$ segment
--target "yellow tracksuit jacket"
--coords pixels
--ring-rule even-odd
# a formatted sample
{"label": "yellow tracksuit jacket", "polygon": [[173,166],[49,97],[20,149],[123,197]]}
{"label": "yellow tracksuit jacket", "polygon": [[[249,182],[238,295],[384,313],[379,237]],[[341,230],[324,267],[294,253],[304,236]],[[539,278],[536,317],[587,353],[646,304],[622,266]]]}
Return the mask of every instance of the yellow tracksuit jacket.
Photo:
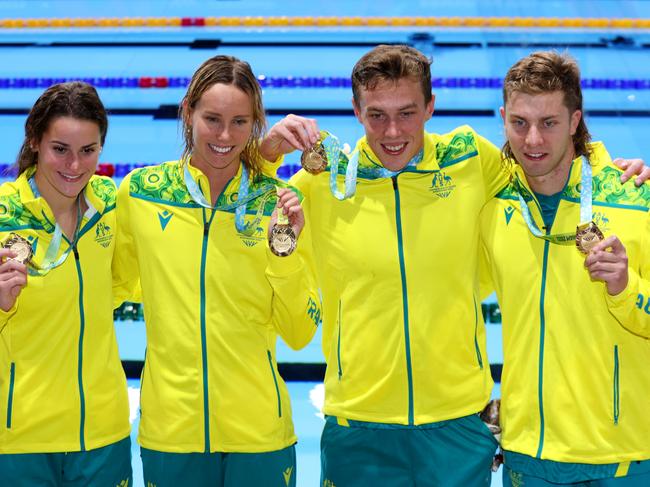
{"label": "yellow tracksuit jacket", "polygon": [[[93,176],[85,189],[85,197],[98,212],[91,219],[82,221],[76,251],[69,254],[64,263],[44,276],[30,276],[13,309],[0,313],[0,453],[68,452],[90,450],[116,442],[128,436],[130,431],[126,380],[120,363],[113,323],[111,264],[115,243],[115,184],[108,178]],[[55,221],[51,210],[43,198],[34,196],[25,173],[14,182],[4,183],[0,188],[0,239],[5,240],[12,231],[30,240],[35,250],[35,262],[41,262],[52,237]],[[63,240],[59,255],[69,247],[68,241]]]}
{"label": "yellow tracksuit jacket", "polygon": [[[574,247],[551,244],[532,235],[522,217],[518,199],[510,185],[483,209],[480,226],[486,276],[491,276],[502,312],[504,359],[501,414],[503,448],[538,458],[563,462],[601,464],[650,458],[650,373],[650,307],[647,303],[650,295],[650,184],[636,189],[633,182],[619,183],[620,171],[611,167],[611,160],[602,143],[594,143],[591,160],[593,168],[593,217],[605,236],[616,235],[625,246],[629,260],[630,279],[627,288],[617,296],[610,297],[603,282],[592,281],[584,265],[585,256]],[[580,199],[581,159],[575,159],[549,234],[574,232],[580,218]],[[543,226],[540,212],[520,166],[515,166],[514,175],[527,189],[528,206],[539,228]]]}
{"label": "yellow tracksuit jacket", "polygon": [[[309,227],[304,227],[296,252],[287,257],[277,257],[269,252],[266,240],[268,219],[275,206],[276,198],[271,198],[262,210],[264,216],[251,233],[238,234],[234,221],[234,211],[213,211],[199,206],[191,199],[184,182],[182,165],[178,160],[133,171],[122,181],[118,194],[118,220],[121,230],[114,267],[118,302],[130,298],[140,279],[147,334],[147,349],[141,387],[141,415],[139,443],[146,448],[169,452],[261,452],[278,450],[295,443],[288,391],[277,370],[275,351],[276,338],[278,334],[294,349],[303,347],[312,337],[320,320],[320,303],[310,264]],[[241,177],[241,168],[219,197],[217,205],[235,200]],[[210,201],[208,180],[202,172],[190,165],[191,173]],[[259,210],[261,197],[248,204],[247,224]],[[251,193],[262,184],[279,182],[261,175],[250,187]]]}
{"label": "yellow tracksuit jacket", "polygon": [[[485,331],[480,309],[477,274],[478,216],[482,207],[508,181],[501,167],[500,150],[464,125],[447,134],[425,134],[423,161],[392,178],[363,178],[364,168],[382,167],[363,137],[359,142],[359,175],[355,197],[339,202],[330,192],[329,171],[313,177],[302,169],[289,181],[303,192],[310,217],[317,274],[323,298],[323,349],[327,363],[324,412],[329,415],[362,421],[416,425],[461,417],[481,410],[489,399],[492,381],[485,351]],[[341,167],[338,179],[341,186],[345,167]]]}

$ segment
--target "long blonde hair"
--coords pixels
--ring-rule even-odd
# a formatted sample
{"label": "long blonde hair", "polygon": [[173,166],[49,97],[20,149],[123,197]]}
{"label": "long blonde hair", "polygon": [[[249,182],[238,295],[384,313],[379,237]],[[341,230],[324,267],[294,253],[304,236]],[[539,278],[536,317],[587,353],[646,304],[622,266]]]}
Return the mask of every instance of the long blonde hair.
{"label": "long blonde hair", "polygon": [[262,101],[262,92],[249,64],[231,56],[219,55],[206,60],[194,73],[180,107],[179,114],[182,124],[184,147],[182,158],[190,158],[193,151],[193,138],[190,115],[204,93],[214,85],[220,83],[228,85],[233,85],[248,95],[251,101],[253,112],[252,132],[242,152],[242,161],[253,176],[261,173],[262,159],[259,154],[259,143],[267,126]]}

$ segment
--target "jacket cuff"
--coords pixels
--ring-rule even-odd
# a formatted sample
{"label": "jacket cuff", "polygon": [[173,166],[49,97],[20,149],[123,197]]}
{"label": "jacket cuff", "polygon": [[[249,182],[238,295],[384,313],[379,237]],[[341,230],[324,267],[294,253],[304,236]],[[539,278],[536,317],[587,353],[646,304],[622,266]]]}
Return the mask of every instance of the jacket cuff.
{"label": "jacket cuff", "polygon": [[639,287],[639,277],[637,273],[630,269],[628,272],[628,281],[627,285],[623,291],[616,295],[610,295],[607,291],[606,284],[604,287],[604,291],[607,304],[609,309],[615,309],[634,306],[636,301]]}
{"label": "jacket cuff", "polygon": [[18,301],[16,298],[16,300],[11,308],[7,311],[5,311],[0,308],[0,322],[4,323],[16,313],[18,306]]}

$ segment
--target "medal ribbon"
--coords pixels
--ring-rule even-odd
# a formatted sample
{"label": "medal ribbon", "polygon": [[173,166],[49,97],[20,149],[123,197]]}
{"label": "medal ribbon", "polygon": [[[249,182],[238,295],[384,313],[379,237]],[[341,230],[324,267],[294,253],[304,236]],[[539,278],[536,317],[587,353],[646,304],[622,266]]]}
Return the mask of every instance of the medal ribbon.
{"label": "medal ribbon", "polygon": [[[57,259],[56,257],[60,250],[63,234],[62,229],[58,222],[55,223],[53,236],[47,249],[43,261],[39,266],[33,263],[27,267],[28,274],[34,276],[44,276],[51,270],[63,264],[74,247],[77,243],[79,230],[80,230],[82,219],[85,218],[90,219],[97,211],[84,195],[88,208],[82,217],[79,195],[77,198],[77,221],[72,242],[63,254]],[[42,197],[34,181],[34,177],[29,177],[28,182],[31,190],[36,198]]]}
{"label": "medal ribbon", "polygon": [[334,197],[341,201],[354,195],[356,191],[357,173],[366,179],[374,179],[389,178],[397,175],[404,171],[407,167],[416,165],[422,161],[424,152],[422,149],[408,162],[404,168],[398,171],[391,171],[383,167],[363,167],[359,168],[359,150],[355,149],[348,160],[348,165],[346,169],[344,184],[344,194],[338,190],[337,179],[340,162],[340,144],[337,138],[333,135],[328,133],[322,143],[324,147],[330,167],[330,188]]}
{"label": "medal ribbon", "polygon": [[334,197],[341,201],[352,197],[356,191],[356,181],[359,158],[358,155],[358,150],[355,150],[348,159],[348,164],[345,175],[344,184],[344,193],[341,193],[338,188],[337,179],[341,153],[340,148],[340,143],[337,137],[328,133],[326,138],[322,142],[330,168],[330,188]]}
{"label": "medal ribbon", "polygon": [[[543,234],[537,226],[531,215],[530,211],[526,202],[522,195],[520,188],[520,184],[517,180],[515,187],[519,199],[522,216],[532,234],[537,237],[559,245],[575,245],[576,233],[569,233],[550,235]],[[592,219],[592,191],[593,183],[591,166],[587,158],[582,155],[581,187],[580,196],[580,224],[589,223]]]}
{"label": "medal ribbon", "polygon": [[[284,213],[284,209],[282,207],[278,208],[276,225],[288,225],[289,221],[288,216]],[[277,192],[278,187],[276,185],[276,194]]]}
{"label": "medal ribbon", "polygon": [[[235,208],[235,225],[238,232],[245,235],[252,235],[262,218],[265,205],[268,200],[275,192],[275,186],[270,184],[265,184],[249,194],[250,185],[248,175],[248,171],[245,165],[241,162],[242,170],[240,183],[238,191],[237,201],[228,204],[212,206],[203,194],[198,184],[192,175],[189,169],[189,160],[183,161],[184,171],[184,178],[185,184],[190,195],[194,202],[201,206],[212,210],[225,211],[229,211]],[[263,198],[256,213],[254,220],[246,225],[245,218],[247,203],[259,197]]]}

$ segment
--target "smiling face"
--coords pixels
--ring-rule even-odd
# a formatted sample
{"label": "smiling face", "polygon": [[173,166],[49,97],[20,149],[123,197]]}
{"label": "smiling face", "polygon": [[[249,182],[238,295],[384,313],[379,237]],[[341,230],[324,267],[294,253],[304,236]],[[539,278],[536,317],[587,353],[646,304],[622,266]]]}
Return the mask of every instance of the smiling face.
{"label": "smiling face", "polygon": [[96,169],[101,148],[101,136],[98,124],[92,121],[83,120],[67,116],[63,116],[53,120],[43,134],[40,141],[32,143],[32,148],[37,154],[35,181],[41,193],[51,204],[54,199],[62,201],[75,199],[84,188]]}
{"label": "smiling face", "polygon": [[573,139],[582,115],[580,109],[571,113],[564,102],[564,94],[560,91],[556,91],[537,94],[531,94],[515,91],[508,98],[506,105],[500,110],[504,123],[505,134],[515,159],[522,166],[532,190],[546,194],[554,194],[562,189],[568,176],[568,172],[575,153]]}
{"label": "smiling face", "polygon": [[249,96],[243,91],[233,85],[216,83],[204,92],[194,108],[189,113],[193,145],[192,164],[206,172],[231,168],[237,168],[242,152],[251,136],[253,125],[253,108]]}
{"label": "smiling face", "polygon": [[394,171],[402,169],[423,148],[424,136],[424,126],[433,113],[434,98],[426,104],[420,83],[408,78],[401,78],[396,82],[389,80],[381,81],[372,89],[361,88],[357,104],[353,99],[355,116],[363,124],[368,144],[386,168]]}

